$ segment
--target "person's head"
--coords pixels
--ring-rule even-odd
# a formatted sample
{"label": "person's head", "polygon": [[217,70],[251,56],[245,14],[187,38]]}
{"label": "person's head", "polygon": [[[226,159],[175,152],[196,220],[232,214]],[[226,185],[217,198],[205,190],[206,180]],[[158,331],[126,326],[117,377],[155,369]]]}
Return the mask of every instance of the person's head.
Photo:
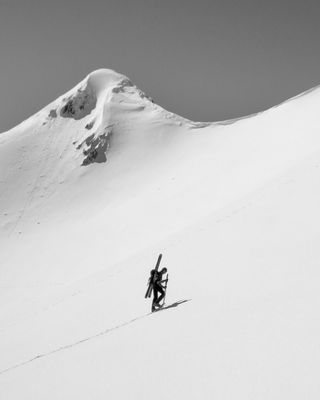
{"label": "person's head", "polygon": [[167,268],[163,267],[165,268],[162,268],[161,272],[163,273],[167,273]]}

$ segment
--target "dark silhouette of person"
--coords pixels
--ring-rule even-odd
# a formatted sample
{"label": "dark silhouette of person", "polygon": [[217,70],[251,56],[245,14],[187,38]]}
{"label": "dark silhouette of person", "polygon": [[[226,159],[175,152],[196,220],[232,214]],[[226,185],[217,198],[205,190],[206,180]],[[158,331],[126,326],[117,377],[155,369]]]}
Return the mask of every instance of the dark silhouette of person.
{"label": "dark silhouette of person", "polygon": [[163,275],[167,272],[167,268],[163,268],[159,271],[156,271],[155,269],[151,271],[151,280],[153,283],[153,294],[152,311],[155,311],[156,308],[161,308],[160,302],[164,299],[165,295],[165,289],[162,284],[168,280],[164,279],[163,280]]}

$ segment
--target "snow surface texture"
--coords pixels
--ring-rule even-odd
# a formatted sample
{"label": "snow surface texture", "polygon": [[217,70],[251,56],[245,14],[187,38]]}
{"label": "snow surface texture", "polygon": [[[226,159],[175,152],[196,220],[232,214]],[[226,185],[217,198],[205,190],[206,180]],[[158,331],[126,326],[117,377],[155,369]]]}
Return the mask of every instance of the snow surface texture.
{"label": "snow surface texture", "polygon": [[[160,108],[124,76],[109,70],[99,70],[91,74],[70,91],[15,128],[0,135],[0,229],[1,251],[0,286],[0,398],[5,400],[124,399],[319,399],[320,323],[319,317],[320,253],[320,133],[319,122],[320,90],[315,89],[265,112],[248,118],[220,123],[194,123]],[[164,253],[162,265],[169,269],[167,310],[150,314],[150,301],[144,299],[148,275],[160,252]]]}

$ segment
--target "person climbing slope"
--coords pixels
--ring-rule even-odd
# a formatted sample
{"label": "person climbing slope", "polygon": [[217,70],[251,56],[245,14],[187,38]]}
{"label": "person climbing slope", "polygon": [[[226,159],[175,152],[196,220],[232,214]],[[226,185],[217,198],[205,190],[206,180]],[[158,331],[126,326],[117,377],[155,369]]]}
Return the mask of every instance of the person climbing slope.
{"label": "person climbing slope", "polygon": [[156,308],[160,308],[165,304],[160,304],[162,300],[163,300],[165,296],[165,292],[166,288],[162,284],[167,283],[168,279],[164,279],[163,277],[167,272],[167,268],[163,267],[160,271],[158,271],[154,269],[151,271],[151,275],[150,278],[152,283],[153,281],[153,294],[152,311],[156,311]]}
{"label": "person climbing slope", "polygon": [[[144,298],[150,298],[153,291],[152,312],[159,308],[163,307],[164,303],[160,305],[161,301],[164,300],[166,293],[166,289],[168,280],[168,273],[166,278],[163,280],[163,275],[167,272],[167,268],[163,268],[159,272],[159,268],[162,257],[162,254],[159,255],[155,268],[151,270],[149,279],[148,284],[148,288]],[[166,285],[163,287],[164,282]]]}

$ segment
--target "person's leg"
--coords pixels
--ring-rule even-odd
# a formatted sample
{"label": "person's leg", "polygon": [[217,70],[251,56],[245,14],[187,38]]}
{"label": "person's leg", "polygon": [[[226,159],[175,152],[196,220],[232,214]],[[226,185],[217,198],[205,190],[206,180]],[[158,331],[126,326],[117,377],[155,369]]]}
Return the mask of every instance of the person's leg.
{"label": "person's leg", "polygon": [[157,303],[160,304],[160,302],[164,299],[165,295],[165,290],[160,286],[159,285],[158,290],[160,293],[160,295],[158,299],[157,298]]}
{"label": "person's leg", "polygon": [[158,291],[156,285],[154,285],[153,290],[153,295],[152,310],[156,309],[155,308],[155,306],[158,302]]}

